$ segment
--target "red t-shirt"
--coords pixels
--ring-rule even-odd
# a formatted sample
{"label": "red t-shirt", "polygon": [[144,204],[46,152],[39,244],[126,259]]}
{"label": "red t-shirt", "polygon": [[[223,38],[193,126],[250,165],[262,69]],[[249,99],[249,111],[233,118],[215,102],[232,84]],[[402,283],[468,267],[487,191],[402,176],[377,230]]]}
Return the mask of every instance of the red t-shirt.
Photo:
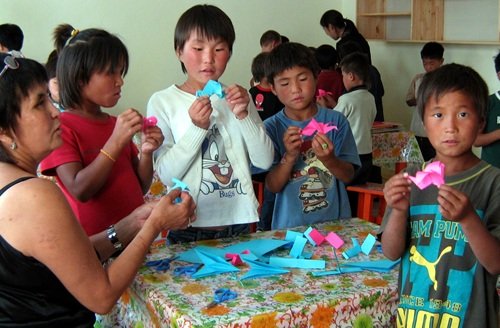
{"label": "red t-shirt", "polygon": [[[94,195],[89,201],[83,203],[75,199],[69,192],[57,175],[57,181],[83,228],[89,236],[101,232],[127,215],[144,202],[141,185],[133,167],[133,157],[138,155],[138,149],[131,141],[116,160],[107,181],[99,192]],[[41,162],[40,168],[43,175],[56,175],[56,169],[60,165],[72,162],[79,162],[86,168],[99,154],[101,149],[112,134],[116,121],[116,117],[110,116],[107,120],[102,121],[85,118],[64,111],[60,116],[62,132],[63,145],[55,150]]]}
{"label": "red t-shirt", "polygon": [[340,96],[344,93],[344,87],[342,78],[342,74],[336,70],[321,70],[318,76],[317,83],[317,90],[321,89],[328,92],[332,92],[332,97],[337,101]]}

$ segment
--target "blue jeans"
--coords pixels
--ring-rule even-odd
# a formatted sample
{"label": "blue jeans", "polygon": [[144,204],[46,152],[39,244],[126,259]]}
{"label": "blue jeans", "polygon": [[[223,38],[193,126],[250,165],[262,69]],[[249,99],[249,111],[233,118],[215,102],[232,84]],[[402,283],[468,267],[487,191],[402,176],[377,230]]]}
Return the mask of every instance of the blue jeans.
{"label": "blue jeans", "polygon": [[168,241],[172,244],[176,244],[204,240],[212,239],[229,238],[235,237],[239,235],[246,234],[250,233],[250,228],[249,224],[238,224],[229,226],[222,230],[214,230],[206,229],[202,228],[190,227],[184,230],[170,231],[168,235]]}

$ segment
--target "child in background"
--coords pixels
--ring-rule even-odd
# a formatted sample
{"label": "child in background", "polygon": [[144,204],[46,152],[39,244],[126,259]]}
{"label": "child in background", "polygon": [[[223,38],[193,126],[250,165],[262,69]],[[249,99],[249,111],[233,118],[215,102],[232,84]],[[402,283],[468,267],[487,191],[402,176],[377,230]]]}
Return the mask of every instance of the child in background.
{"label": "child in background", "polygon": [[[319,67],[310,49],[301,44],[290,42],[279,46],[270,53],[267,78],[277,96],[285,106],[283,110],[265,121],[266,130],[274,143],[275,155],[273,166],[266,179],[266,186],[272,192],[277,193],[272,225],[272,229],[280,229],[335,219],[352,217],[345,185],[352,180],[356,168],[360,165],[355,142],[348,122],[341,113],[317,106],[315,102],[316,82]],[[325,133],[318,132],[313,136],[302,135],[302,131],[313,119],[321,124],[330,124],[337,127]]]}
{"label": "child in background", "polygon": [[60,100],[66,111],[60,114],[63,144],[42,161],[41,170],[43,175],[55,175],[59,184],[86,233],[90,236],[106,234],[117,252],[133,237],[142,223],[131,221],[126,225],[120,224],[121,232],[118,228],[118,224],[135,209],[144,203],[143,195],[148,189],[153,176],[152,153],[163,143],[163,136],[159,127],[148,127],[142,133],[141,157],[131,138],[143,129],[143,119],[137,110],[129,108],[117,117],[104,113],[102,107],[108,108],[115,106],[120,98],[123,76],[127,73],[129,62],[127,49],[120,39],[106,31],[98,29],[88,29],[80,31],[74,29],[69,33],[60,34],[58,39],[71,34],[71,38],[65,40],[66,45],[59,54],[57,66],[57,75],[59,82]]}
{"label": "child in background", "polygon": [[440,43],[434,42],[428,42],[423,47],[420,53],[422,62],[425,72],[417,74],[412,80],[406,96],[406,101],[407,105],[414,108],[410,125],[410,129],[415,135],[424,159],[426,162],[435,156],[435,151],[428,139],[426,131],[424,128],[422,120],[415,107],[417,104],[417,97],[418,89],[424,75],[424,74],[435,70],[443,64],[444,58],[443,59],[444,49]]}
{"label": "child in background", "polygon": [[[257,82],[255,86],[249,89],[249,92],[253,100],[259,115],[262,121],[272,116],[284,108],[284,106],[273,92],[271,86],[268,81],[265,73],[266,61],[269,55],[269,52],[262,52],[253,59],[251,69],[254,81]],[[271,192],[264,186],[264,199],[260,211],[260,220],[258,224],[258,230],[270,230],[272,220],[275,197],[274,193]],[[267,172],[256,174],[252,176],[252,180],[264,183]]]}
{"label": "child in background", "polygon": [[269,52],[277,46],[282,43],[282,36],[277,32],[273,30],[268,30],[262,34],[260,39],[259,41],[261,48],[261,52]]}
{"label": "child in background", "polygon": [[317,99],[323,107],[332,108],[337,104],[338,99],[344,91],[344,88],[341,71],[337,68],[339,59],[336,49],[330,45],[322,45],[315,49],[315,57],[321,69],[318,75],[317,84],[317,91],[322,90],[330,94],[327,95],[331,96],[332,100],[329,104],[321,103],[321,98],[326,98],[328,97],[317,94]]}
{"label": "child in background", "polygon": [[4,53],[12,51],[18,51],[20,52],[23,45],[24,35],[21,29],[18,25],[6,23],[0,25],[0,52],[4,52]]}
{"label": "child in background", "polygon": [[444,164],[444,184],[437,186],[431,185],[421,191],[407,176],[414,175],[418,168],[409,166],[408,172],[395,175],[385,184],[384,195],[388,205],[381,228],[383,253],[391,260],[401,258],[400,281],[400,302],[397,319],[398,327],[498,327],[499,300],[495,286],[500,269],[498,258],[500,251],[500,170],[477,158],[472,150],[472,146],[485,124],[488,89],[482,78],[471,68],[456,64],[447,64],[424,76],[417,95],[418,112],[422,119],[430,141],[436,150],[435,160]]}
{"label": "child in background", "polygon": [[373,95],[368,91],[369,79],[369,69],[370,65],[367,56],[360,52],[355,52],[344,57],[340,64],[342,73],[343,83],[346,89],[346,93],[341,96],[334,110],[343,114],[348,120],[355,140],[358,153],[360,158],[361,166],[356,172],[351,184],[362,184],[367,182],[371,172],[372,164],[372,141],[371,130],[376,114],[376,107]]}
{"label": "child in background", "polygon": [[[482,147],[481,155],[481,159],[499,168],[500,168],[500,91],[497,92],[489,96],[486,123],[484,130],[478,136],[475,142],[475,147]],[[495,69],[498,78],[500,79],[500,53],[498,53],[494,59]]]}
{"label": "child in background", "polygon": [[58,59],[57,50],[53,50],[50,54],[45,64],[45,68],[49,79],[48,85],[49,91],[49,98],[51,102],[55,108],[62,112],[64,109],[60,103],[59,92],[59,88],[57,78],[56,76],[57,60]]}
{"label": "child in background", "polygon": [[283,105],[278,98],[272,91],[271,85],[267,80],[265,71],[266,65],[266,61],[269,55],[269,52],[262,52],[255,57],[252,62],[251,70],[253,78],[256,84],[255,86],[249,89],[249,91],[258,113],[262,121],[272,116],[283,109]]}
{"label": "child in background", "polygon": [[231,55],[235,36],[233,25],[229,17],[220,9],[211,5],[196,5],[184,12],[178,20],[175,30],[174,48],[188,79],[183,83],[171,86],[152,95],[148,104],[148,114],[158,117],[158,124],[165,136],[164,144],[155,152],[155,168],[162,182],[168,186],[172,186],[172,178],[177,178],[187,183],[191,194],[197,205],[197,220],[193,227],[180,231],[170,231],[169,238],[171,242],[175,243],[235,236],[249,231],[249,223],[258,222],[258,203],[254,193],[250,169],[252,165],[266,171],[272,163],[273,151],[271,140],[267,136],[262,122],[247,91],[239,85],[223,87],[224,95],[196,96],[197,90],[203,90],[209,80],[218,81],[224,72]]}

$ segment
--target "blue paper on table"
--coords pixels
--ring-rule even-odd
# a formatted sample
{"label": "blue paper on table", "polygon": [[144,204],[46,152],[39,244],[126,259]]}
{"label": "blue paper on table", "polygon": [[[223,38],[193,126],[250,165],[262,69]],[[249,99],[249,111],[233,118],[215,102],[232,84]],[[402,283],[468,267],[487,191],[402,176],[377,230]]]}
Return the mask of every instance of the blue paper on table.
{"label": "blue paper on table", "polygon": [[257,261],[251,260],[243,256],[243,260],[250,266],[250,270],[241,277],[240,280],[255,278],[267,277],[280,274],[288,273],[290,271],[288,270],[277,267],[264,263]]}
{"label": "blue paper on table", "polygon": [[[393,261],[385,259],[385,260],[364,261],[360,262],[350,262],[344,263],[344,266],[360,268],[361,269],[372,271],[383,272],[388,272],[396,266],[400,261],[400,259]],[[344,270],[344,267],[341,269]]]}
{"label": "blue paper on table", "polygon": [[252,253],[258,257],[262,257],[262,256],[283,246],[291,242],[285,240],[271,239],[255,239],[257,240],[252,240],[245,242],[238,243],[224,248],[226,253],[241,253],[246,250],[251,250]]}
{"label": "blue paper on table", "polygon": [[349,249],[343,252],[342,254],[345,259],[348,259],[356,256],[361,252],[361,248],[357,239],[355,238],[351,238],[352,242],[353,242],[353,246]]}
{"label": "blue paper on table", "polygon": [[197,97],[204,96],[209,96],[209,97],[214,94],[215,94],[220,98],[224,98],[225,95],[223,89],[222,85],[218,82],[213,80],[209,80],[206,84],[203,90],[198,90],[196,91],[196,95]]}
{"label": "blue paper on table", "polygon": [[304,235],[303,233],[289,230],[288,229],[285,236],[285,240],[292,242],[294,242],[295,241],[297,237],[303,237]]}
{"label": "blue paper on table", "polygon": [[364,254],[369,255],[373,247],[376,242],[376,237],[371,234],[368,234],[363,242],[363,243],[361,246],[361,250]]}
{"label": "blue paper on table", "polygon": [[204,251],[198,248],[195,248],[195,251],[200,259],[201,259],[204,265],[202,268],[192,275],[192,278],[199,278],[223,273],[232,272],[237,272],[240,270],[228,262],[223,258]]}
{"label": "blue paper on table", "polygon": [[295,240],[289,254],[292,258],[298,258],[300,257],[307,242],[307,238],[305,238],[301,236],[297,236],[295,239]]}
{"label": "blue paper on table", "polygon": [[356,267],[346,267],[342,266],[341,270],[335,269],[336,270],[318,271],[312,271],[311,274],[316,277],[326,276],[331,275],[337,275],[347,273],[354,273],[363,271],[363,269]]}
{"label": "blue paper on table", "polygon": [[212,255],[224,258],[226,253],[228,252],[224,250],[224,249],[212,247],[204,246],[198,246],[194,248],[181,253],[178,256],[178,260],[193,263],[203,264],[203,262],[196,251],[196,249],[203,251],[204,253],[208,253]]}
{"label": "blue paper on table", "polygon": [[270,259],[269,264],[274,266],[283,267],[299,268],[310,269],[324,269],[326,265],[325,260],[298,259],[294,258],[287,258],[283,257],[271,256]]}

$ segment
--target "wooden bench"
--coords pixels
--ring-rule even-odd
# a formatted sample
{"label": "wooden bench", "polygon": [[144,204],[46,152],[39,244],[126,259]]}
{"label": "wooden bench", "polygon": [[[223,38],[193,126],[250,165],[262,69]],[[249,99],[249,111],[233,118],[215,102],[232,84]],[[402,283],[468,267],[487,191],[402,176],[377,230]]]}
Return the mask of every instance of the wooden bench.
{"label": "wooden bench", "polygon": [[[352,192],[358,193],[357,217],[364,219],[377,224],[381,224],[386,207],[386,203],[384,198],[383,189],[383,184],[373,183],[369,182],[362,185],[354,185],[346,187],[347,191]],[[377,215],[373,215],[373,207],[375,200],[379,200],[379,205]]]}

